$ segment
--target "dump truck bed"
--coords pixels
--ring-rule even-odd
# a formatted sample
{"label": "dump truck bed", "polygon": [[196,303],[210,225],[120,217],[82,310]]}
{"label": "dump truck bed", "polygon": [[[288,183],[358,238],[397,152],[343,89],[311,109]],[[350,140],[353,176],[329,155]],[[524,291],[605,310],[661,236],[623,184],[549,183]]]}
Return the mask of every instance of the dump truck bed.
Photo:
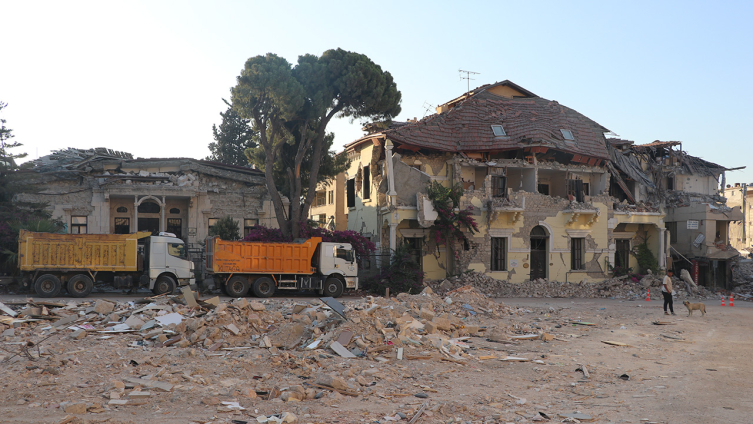
{"label": "dump truck bed", "polygon": [[21,271],[77,269],[87,269],[93,272],[104,271],[122,271],[127,272],[138,271],[139,265],[137,250],[138,240],[150,236],[151,232],[142,232],[131,234],[65,234],[39,233],[21,230],[19,237],[19,267]]}
{"label": "dump truck bed", "polygon": [[312,267],[312,259],[317,247],[323,240],[319,237],[313,237],[302,243],[243,242],[239,241],[226,241],[216,237],[207,238],[207,271],[211,273],[260,274],[312,274],[316,272],[316,268]]}

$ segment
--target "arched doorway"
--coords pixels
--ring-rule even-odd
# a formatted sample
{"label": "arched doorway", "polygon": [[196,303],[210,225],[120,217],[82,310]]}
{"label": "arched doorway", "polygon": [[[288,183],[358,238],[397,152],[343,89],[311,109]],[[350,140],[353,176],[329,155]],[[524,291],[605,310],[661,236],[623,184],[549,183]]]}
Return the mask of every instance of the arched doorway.
{"label": "arched doorway", "polygon": [[536,226],[531,230],[530,237],[530,280],[533,280],[541,278],[547,278],[547,268],[548,263],[547,252],[547,241],[549,237],[544,227],[540,226]]}

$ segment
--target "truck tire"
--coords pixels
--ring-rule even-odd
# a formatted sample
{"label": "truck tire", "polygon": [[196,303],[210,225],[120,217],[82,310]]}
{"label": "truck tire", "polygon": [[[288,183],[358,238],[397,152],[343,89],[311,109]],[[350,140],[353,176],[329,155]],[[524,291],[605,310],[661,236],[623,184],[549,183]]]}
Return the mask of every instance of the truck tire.
{"label": "truck tire", "polygon": [[50,274],[44,274],[37,279],[34,285],[34,290],[38,296],[47,298],[54,297],[58,296],[62,289],[62,285],[60,280],[57,276]]}
{"label": "truck tire", "polygon": [[88,276],[84,274],[77,274],[68,280],[67,285],[67,290],[69,294],[73,297],[81,298],[86,297],[92,292],[93,288],[93,283],[92,279]]}
{"label": "truck tire", "polygon": [[242,297],[246,296],[249,290],[250,286],[248,281],[245,277],[239,276],[235,276],[230,278],[224,286],[224,290],[227,295],[233,297]]}
{"label": "truck tire", "polygon": [[274,293],[276,288],[274,283],[271,278],[266,277],[262,277],[255,280],[253,286],[253,292],[256,297],[265,298],[271,297]]}
{"label": "truck tire", "polygon": [[156,281],[154,286],[152,290],[155,295],[167,294],[171,294],[175,290],[176,284],[175,280],[171,276],[167,275],[161,275]]}
{"label": "truck tire", "polygon": [[334,277],[326,278],[323,289],[325,296],[336,298],[341,296],[344,290],[343,282],[339,279]]}

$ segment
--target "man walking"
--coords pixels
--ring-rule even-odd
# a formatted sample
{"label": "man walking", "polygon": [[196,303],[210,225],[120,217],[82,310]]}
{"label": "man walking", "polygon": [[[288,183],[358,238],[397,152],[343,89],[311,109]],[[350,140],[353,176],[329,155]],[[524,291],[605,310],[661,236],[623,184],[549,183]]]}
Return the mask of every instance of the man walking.
{"label": "man walking", "polygon": [[671,311],[671,315],[675,315],[673,310],[672,287],[672,282],[671,278],[673,274],[672,270],[668,270],[663,280],[662,287],[662,293],[664,301],[664,314],[668,315],[670,314],[667,310],[668,305],[670,313]]}

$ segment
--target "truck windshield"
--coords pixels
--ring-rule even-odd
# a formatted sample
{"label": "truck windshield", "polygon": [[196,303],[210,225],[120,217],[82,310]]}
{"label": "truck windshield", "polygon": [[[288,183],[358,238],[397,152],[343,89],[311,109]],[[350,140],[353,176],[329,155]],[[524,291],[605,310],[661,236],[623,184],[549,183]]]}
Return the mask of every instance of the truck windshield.
{"label": "truck windshield", "polygon": [[169,255],[176,257],[182,258],[186,258],[186,253],[185,249],[184,244],[180,243],[168,243],[168,251]]}
{"label": "truck windshield", "polygon": [[340,248],[336,249],[336,257],[342,259],[343,259],[348,262],[353,262],[354,260],[353,250],[339,249]]}

